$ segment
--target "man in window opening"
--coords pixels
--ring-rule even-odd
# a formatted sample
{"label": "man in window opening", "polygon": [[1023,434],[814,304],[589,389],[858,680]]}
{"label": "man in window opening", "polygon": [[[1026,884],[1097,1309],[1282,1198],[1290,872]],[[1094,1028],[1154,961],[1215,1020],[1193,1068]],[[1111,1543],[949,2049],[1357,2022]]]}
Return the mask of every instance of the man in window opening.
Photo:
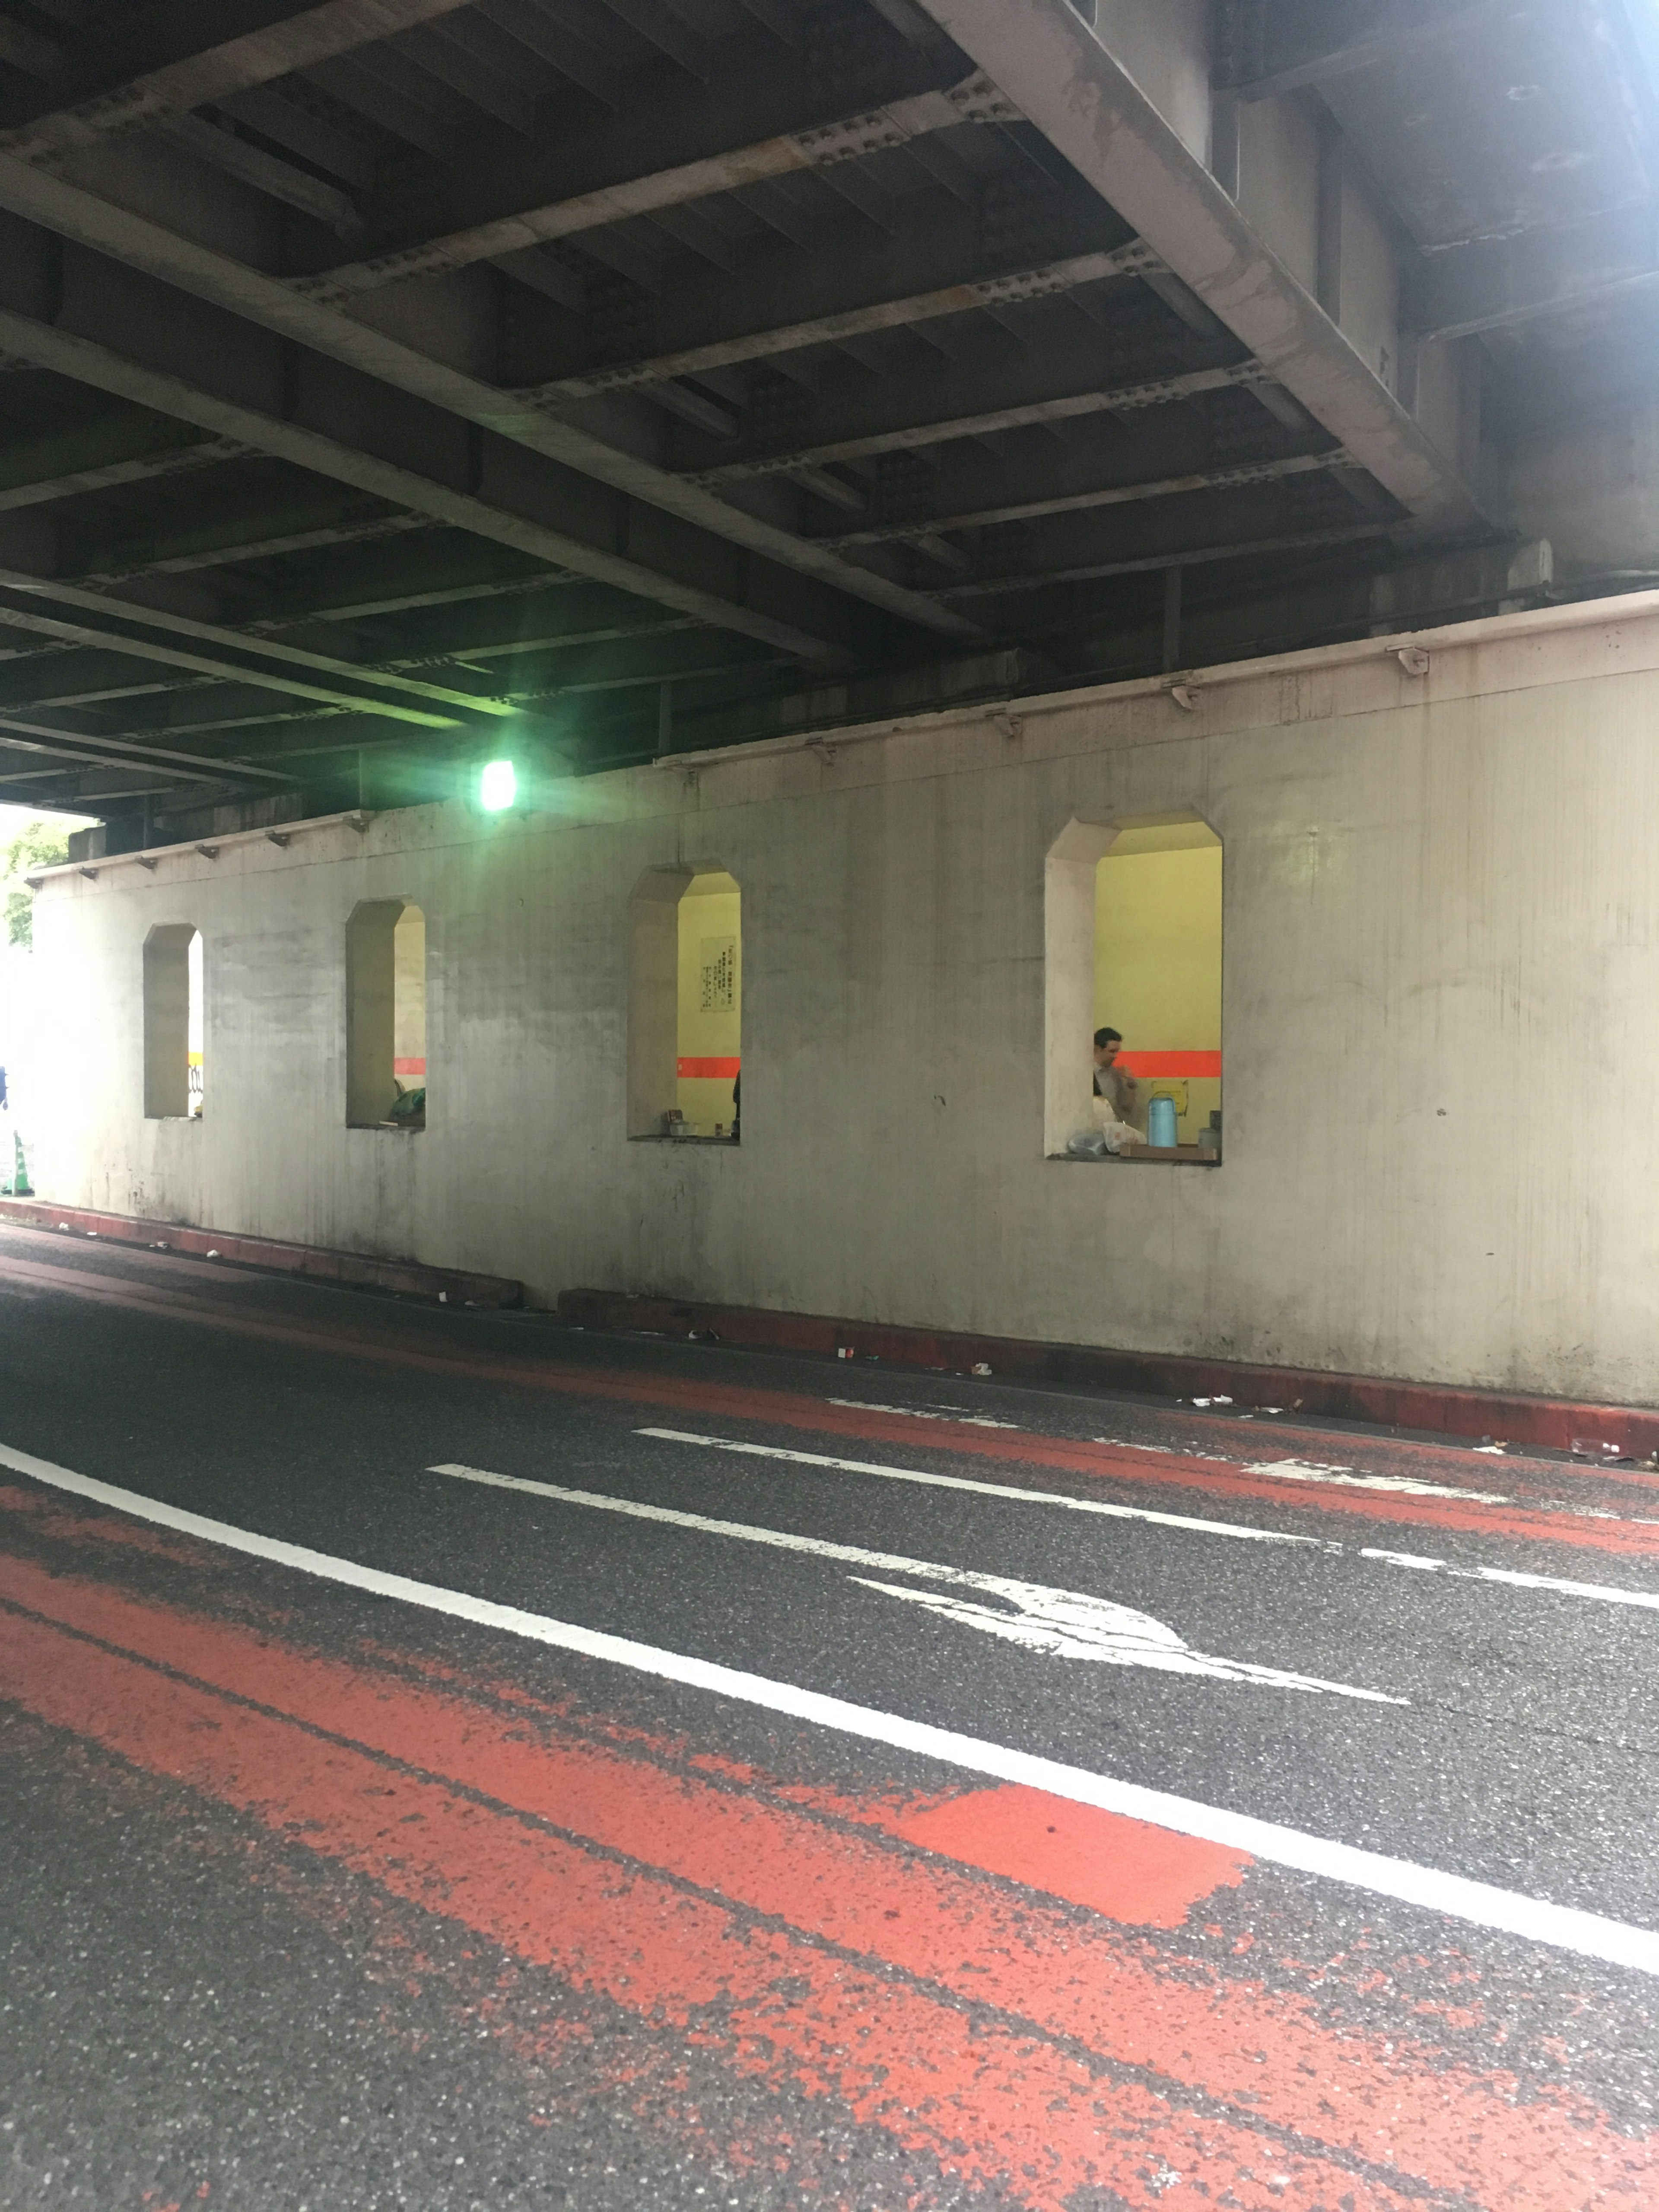
{"label": "man in window opening", "polygon": [[1121,1033],[1107,1026],[1094,1032],[1093,1046],[1095,1069],[1093,1089],[1095,1097],[1104,1102],[1112,1120],[1125,1124],[1132,1124],[1136,1105],[1138,1086],[1135,1078],[1126,1070],[1115,1066],[1122,1041]]}

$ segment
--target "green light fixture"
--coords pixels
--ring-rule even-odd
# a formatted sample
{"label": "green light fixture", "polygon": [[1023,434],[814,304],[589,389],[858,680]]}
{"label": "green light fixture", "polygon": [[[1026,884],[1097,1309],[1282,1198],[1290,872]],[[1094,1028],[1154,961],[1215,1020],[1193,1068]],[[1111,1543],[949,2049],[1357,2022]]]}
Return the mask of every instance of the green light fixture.
{"label": "green light fixture", "polygon": [[479,783],[479,803],[483,811],[492,812],[506,811],[514,807],[517,795],[517,778],[514,763],[505,758],[487,763],[482,769]]}

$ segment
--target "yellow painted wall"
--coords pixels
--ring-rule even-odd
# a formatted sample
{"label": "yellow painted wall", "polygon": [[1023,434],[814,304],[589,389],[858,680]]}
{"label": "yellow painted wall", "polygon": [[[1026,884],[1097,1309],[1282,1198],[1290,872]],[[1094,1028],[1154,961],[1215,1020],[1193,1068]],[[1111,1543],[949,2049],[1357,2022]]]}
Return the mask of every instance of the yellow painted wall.
{"label": "yellow painted wall", "polygon": [[[395,927],[393,937],[394,981],[393,1052],[395,1060],[424,1060],[426,1054],[426,965],[424,916],[419,906],[406,904]],[[424,1076],[406,1073],[398,1078],[406,1090],[422,1086]]]}
{"label": "yellow painted wall", "polygon": [[[741,892],[734,878],[723,872],[696,875],[678,903],[678,1057],[739,1057],[741,1049]],[[678,1085],[678,1107],[699,1136],[713,1136],[717,1124],[729,1133],[734,1114],[729,1079],[680,1078]],[[734,954],[730,1009],[703,1007],[705,952],[714,961],[727,939]]]}
{"label": "yellow painted wall", "polygon": [[199,930],[191,936],[187,950],[187,981],[188,999],[186,1024],[188,1083],[188,1111],[193,1115],[203,1112],[204,1099],[204,947]]}
{"label": "yellow painted wall", "polygon": [[[1122,1032],[1124,1052],[1218,1050],[1221,1043],[1222,849],[1202,824],[1192,830],[1210,842],[1184,850],[1135,849],[1153,833],[1127,831],[1097,866],[1095,1023]],[[1194,1142],[1221,1101],[1221,1081],[1212,1078],[1180,1079],[1176,1083],[1142,1076],[1133,1119],[1144,1130],[1149,1098],[1160,1088],[1187,1089],[1187,1111],[1177,1122],[1180,1141]]]}

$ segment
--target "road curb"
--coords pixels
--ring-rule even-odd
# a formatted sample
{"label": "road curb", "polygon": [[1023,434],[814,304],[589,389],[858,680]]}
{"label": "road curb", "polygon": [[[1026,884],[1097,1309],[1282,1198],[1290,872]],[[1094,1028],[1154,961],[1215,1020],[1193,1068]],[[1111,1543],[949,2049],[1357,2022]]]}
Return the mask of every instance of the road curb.
{"label": "road curb", "polygon": [[420,1263],[131,1217],[39,1200],[0,1198],[0,1220],[54,1231],[61,1227],[105,1240],[220,1259],[307,1278],[358,1287],[368,1287],[483,1308],[516,1309],[524,1304],[523,1285],[508,1279],[434,1267]]}
{"label": "road curb", "polygon": [[704,1337],[734,1345],[845,1358],[874,1358],[893,1366],[960,1374],[983,1368],[1005,1381],[1031,1380],[1185,1401],[1224,1398],[1243,1411],[1266,1407],[1384,1427],[1571,1451],[1580,1443],[1599,1447],[1593,1458],[1646,1458],[1659,1451],[1659,1407],[1624,1407],[1389,1378],[982,1335],[582,1288],[561,1293],[558,1316],[573,1325],[617,1332]]}

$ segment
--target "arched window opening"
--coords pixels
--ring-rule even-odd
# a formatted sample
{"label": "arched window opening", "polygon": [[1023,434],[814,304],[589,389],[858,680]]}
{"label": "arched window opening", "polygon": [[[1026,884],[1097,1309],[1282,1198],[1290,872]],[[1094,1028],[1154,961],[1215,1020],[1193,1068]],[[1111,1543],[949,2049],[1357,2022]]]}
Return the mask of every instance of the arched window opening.
{"label": "arched window opening", "polygon": [[204,1110],[204,944],[199,931],[192,931],[186,950],[187,962],[187,1113],[193,1117],[199,1117]]}
{"label": "arched window opening", "polygon": [[1048,1060],[1046,1148],[1051,1155],[1103,1157],[1133,1159],[1216,1164],[1221,1152],[1223,851],[1220,839],[1200,817],[1191,814],[1068,826],[1051,852],[1048,866]]}
{"label": "arched window opening", "polygon": [[695,874],[678,904],[678,990],[676,1105],[685,1129],[692,1137],[737,1139],[740,1133],[741,945],[741,893],[735,878],[722,870]]}
{"label": "arched window opening", "polygon": [[159,925],[151,929],[144,944],[143,977],[145,1116],[153,1119],[198,1119],[202,1115],[204,1094],[204,966],[202,938],[192,924]]}
{"label": "arched window opening", "polygon": [[425,1127],[427,1072],[425,923],[422,910],[409,902],[392,900],[364,902],[355,909],[347,927],[347,1120],[349,1126],[416,1131]]}
{"label": "arched window opening", "polygon": [[630,1137],[729,1143],[740,1142],[741,1095],[742,941],[740,885],[727,871],[710,865],[647,872],[630,900],[630,943],[628,1127]]}
{"label": "arched window opening", "polygon": [[427,1061],[426,952],[424,915],[418,906],[405,904],[394,928],[393,1076],[399,1094],[393,1110],[409,1119],[424,1116]]}

